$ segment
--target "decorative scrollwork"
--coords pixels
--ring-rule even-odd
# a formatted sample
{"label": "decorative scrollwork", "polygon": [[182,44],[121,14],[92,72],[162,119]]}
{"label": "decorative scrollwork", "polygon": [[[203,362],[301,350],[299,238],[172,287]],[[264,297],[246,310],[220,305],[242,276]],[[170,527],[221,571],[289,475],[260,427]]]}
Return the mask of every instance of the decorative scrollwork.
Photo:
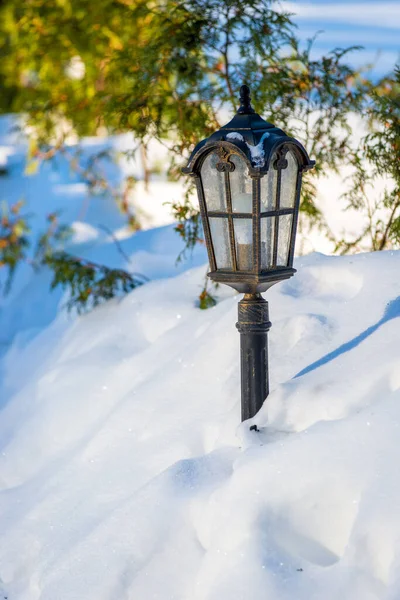
{"label": "decorative scrollwork", "polygon": [[227,162],[220,162],[216,164],[216,169],[220,172],[233,172],[235,169],[235,165],[228,160]]}
{"label": "decorative scrollwork", "polygon": [[231,152],[225,148],[221,146],[217,148],[217,153],[221,161],[227,161],[230,156]]}
{"label": "decorative scrollwork", "polygon": [[288,166],[288,162],[285,156],[288,150],[287,148],[283,148],[279,150],[278,157],[274,163],[274,169],[279,170],[283,170],[287,168]]}
{"label": "decorative scrollwork", "polygon": [[222,172],[232,172],[235,170],[235,166],[229,159],[231,155],[231,153],[226,149],[222,147],[217,148],[217,153],[221,161],[216,164],[217,171]]}

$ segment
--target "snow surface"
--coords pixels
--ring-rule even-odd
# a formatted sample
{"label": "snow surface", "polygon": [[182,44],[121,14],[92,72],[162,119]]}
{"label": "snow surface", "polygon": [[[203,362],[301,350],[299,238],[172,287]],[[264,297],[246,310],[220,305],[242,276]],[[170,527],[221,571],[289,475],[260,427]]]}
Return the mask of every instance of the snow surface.
{"label": "snow surface", "polygon": [[11,600],[396,600],[400,597],[399,429],[400,417],[400,295],[398,282],[400,251],[337,258],[315,253],[296,259],[296,276],[266,293],[273,325],[270,334],[271,395],[254,421],[261,431],[249,431],[250,422],[240,425],[239,336],[235,328],[238,296],[227,287],[218,289],[219,302],[214,309],[199,311],[194,300],[203,286],[206,268],[203,248],[188,262],[174,266],[180,241],[169,224],[127,236],[122,218],[105,198],[94,198],[83,220],[74,217],[86,194],[81,182],[71,180],[65,165],[59,165],[53,180],[45,170],[27,182],[21,157],[12,141],[4,141],[15,149],[15,166],[3,180],[10,196],[23,187],[30,208],[44,212],[51,206],[65,205],[75,229],[73,247],[89,258],[127,267],[113,240],[96,225],[105,222],[118,238],[134,267],[153,279],[121,300],[114,300],[85,316],[66,315],[60,294],[48,292],[49,274],[19,270],[11,298],[3,300],[0,317],[3,350],[0,362],[0,592]]}

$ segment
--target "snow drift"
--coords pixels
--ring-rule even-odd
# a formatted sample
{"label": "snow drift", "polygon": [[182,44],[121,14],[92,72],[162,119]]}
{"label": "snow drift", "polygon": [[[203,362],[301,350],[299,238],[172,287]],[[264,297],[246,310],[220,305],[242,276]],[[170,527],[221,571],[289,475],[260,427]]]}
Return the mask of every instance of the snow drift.
{"label": "snow drift", "polygon": [[[159,181],[151,194],[135,192],[134,205],[145,216],[146,230],[131,236],[110,198],[87,198],[85,184],[73,175],[62,161],[55,167],[45,164],[33,179],[24,177],[26,148],[0,129],[6,175],[2,175],[2,198],[12,203],[23,196],[36,218],[32,227],[39,232],[45,214],[63,207],[65,220],[75,228],[70,250],[89,259],[145,273],[152,281],[120,300],[114,300],[79,318],[65,313],[61,294],[49,291],[50,273],[34,274],[29,266],[19,269],[11,295],[0,302],[0,596],[12,600],[394,600],[400,599],[400,441],[400,324],[399,251],[337,258],[314,254],[296,260],[297,275],[267,292],[273,326],[270,333],[271,396],[254,420],[260,431],[250,431],[248,422],[240,426],[239,336],[235,328],[238,298],[230,288],[218,288],[219,302],[213,310],[201,311],[195,306],[206,272],[204,248],[198,247],[190,260],[176,267],[175,259],[182,248],[163,203],[181,191]],[[107,163],[108,175],[118,185],[119,169]],[[82,155],[87,157],[99,142],[86,140]],[[129,264],[117,249],[116,237]],[[106,225],[114,235],[108,235],[100,225]],[[117,146],[128,141],[107,140]]]}
{"label": "snow drift", "polygon": [[249,422],[239,426],[239,337],[235,329],[237,298],[227,289],[216,308],[200,312],[192,302],[201,285],[205,268],[197,268],[172,278],[151,283],[76,320],[62,314],[22,349],[16,342],[3,359],[3,409],[1,415],[0,574],[9,600],[122,600],[228,600],[395,599],[399,597],[399,478],[400,366],[398,343],[400,333],[399,252],[338,258],[313,255],[297,261],[298,275],[267,293],[273,325],[270,336],[271,396],[254,420],[261,431],[249,431]]}

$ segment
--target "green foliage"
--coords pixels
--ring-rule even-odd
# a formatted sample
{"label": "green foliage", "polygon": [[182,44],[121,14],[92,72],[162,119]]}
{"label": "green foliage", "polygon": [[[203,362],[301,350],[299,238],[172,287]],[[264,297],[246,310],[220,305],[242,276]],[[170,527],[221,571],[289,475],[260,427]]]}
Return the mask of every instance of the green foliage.
{"label": "green foliage", "polygon": [[219,284],[212,281],[206,275],[205,277],[203,289],[199,295],[198,300],[198,307],[203,310],[214,307],[217,303],[217,298],[209,290],[210,286],[215,291],[219,286]]}
{"label": "green foliage", "polygon": [[191,190],[188,190],[182,203],[176,202],[170,203],[171,207],[172,213],[177,223],[174,229],[179,235],[185,243],[184,249],[180,253],[177,258],[177,262],[179,262],[185,258],[187,254],[192,252],[197,243],[204,243],[201,219],[199,211],[193,206],[189,196]]}
{"label": "green foliage", "polygon": [[53,273],[52,289],[59,286],[70,293],[67,305],[68,310],[76,309],[79,315],[110,299],[127,293],[145,282],[121,269],[112,269],[84,259],[72,256],[64,252],[60,252],[45,256],[43,263],[52,269]]}
{"label": "green foliage", "polygon": [[[236,109],[239,86],[246,81],[251,87],[254,107],[260,114],[302,141],[316,163],[316,168],[306,176],[302,193],[302,227],[313,225],[325,226],[324,218],[315,203],[315,180],[329,168],[338,171],[348,155],[350,130],[347,120],[350,111],[359,110],[365,99],[366,81],[345,63],[349,49],[336,49],[317,60],[312,58],[313,39],[304,47],[299,44],[291,15],[277,10],[272,0],[100,0],[28,1],[4,0],[0,6],[0,82],[3,92],[0,98],[0,112],[24,112],[34,134],[26,173],[34,173],[43,161],[61,151],[66,157],[69,151],[65,142],[74,135],[94,135],[99,132],[132,131],[144,149],[153,138],[168,146],[171,160],[169,176],[176,179],[195,143],[211,134]],[[88,184],[90,193],[109,193],[125,212],[132,229],[139,228],[138,218],[131,213],[127,199],[135,182],[127,181],[121,190],[113,190],[93,163],[82,173],[76,156],[69,162]],[[183,203],[173,203],[172,208],[178,222],[176,229],[190,251],[202,237],[199,215],[186,196]],[[76,282],[76,299],[83,292]],[[72,264],[79,271],[79,261]]]}
{"label": "green foliage", "polygon": [[7,268],[7,274],[4,289],[4,295],[9,292],[14,274],[19,262],[27,258],[27,251],[29,247],[29,239],[28,235],[30,230],[28,223],[28,216],[21,214],[21,210],[24,204],[21,200],[10,207],[5,203],[2,204],[1,209],[0,232],[0,268]]}
{"label": "green foliage", "polygon": [[8,268],[4,291],[4,295],[9,292],[14,274],[17,267],[21,262],[28,262],[36,271],[46,265],[53,271],[52,289],[58,286],[69,292],[69,297],[66,305],[69,311],[75,309],[79,314],[85,312],[114,297],[124,295],[147,280],[144,276],[137,274],[133,275],[121,269],[112,269],[68,254],[60,250],[71,235],[71,229],[60,222],[57,213],[50,213],[47,218],[47,228],[38,238],[33,260],[29,260],[28,253],[30,246],[28,216],[20,214],[24,203],[20,201],[9,208],[5,203],[2,207],[2,214],[0,222],[0,268]]}
{"label": "green foliage", "polygon": [[127,89],[127,76],[120,84],[116,76],[113,59],[123,45],[132,44],[131,33],[132,8],[123,3],[106,0],[94,4],[87,0],[55,2],[36,0],[22,4],[17,1],[9,0],[2,3],[0,11],[2,64],[1,69],[2,86],[7,92],[4,102],[8,104],[8,110],[28,112],[40,135],[40,140],[47,142],[62,118],[72,123],[79,134],[89,134],[103,122],[101,117],[111,85],[115,86],[114,95],[123,89]]}
{"label": "green foliage", "polygon": [[59,222],[59,213],[55,212],[48,215],[46,219],[47,221],[47,228],[43,233],[39,235],[34,256],[34,265],[39,266],[45,263],[46,259],[54,254],[70,237],[72,233],[71,228]]}
{"label": "green foliage", "polygon": [[[371,94],[371,102],[368,108],[369,132],[362,140],[360,146],[350,157],[354,170],[349,191],[345,195],[348,202],[348,207],[360,212],[364,218],[365,225],[358,237],[350,240],[342,239],[337,242],[336,250],[342,253],[364,250],[382,250],[386,248],[400,248],[400,99],[400,68],[398,67],[393,78],[386,78]],[[379,181],[385,185],[383,191],[377,198],[375,190]]]}
{"label": "green foliage", "polygon": [[216,299],[205,287],[202,291],[199,296],[199,308],[203,310],[214,307],[217,303]]}
{"label": "green foliage", "polygon": [[[294,25],[288,13],[275,11],[271,0],[166,0],[156,3],[149,0],[102,0],[94,4],[88,0],[66,0],[50,3],[45,0],[34,0],[23,5],[15,0],[6,0],[0,7],[1,54],[0,77],[7,92],[0,99],[0,110],[26,111],[40,143],[52,143],[61,147],[68,133],[75,130],[79,135],[96,133],[101,126],[111,131],[131,131],[145,143],[154,137],[168,143],[171,152],[172,168],[177,171],[195,143],[220,126],[221,109],[236,110],[238,89],[245,80],[251,85],[255,109],[279,126],[288,128],[304,142],[317,162],[316,176],[330,166],[338,169],[346,150],[347,136],[337,130],[339,125],[348,131],[345,115],[360,104],[361,79],[344,61],[348,50],[336,49],[319,59],[311,60],[312,41],[302,50],[296,37]],[[308,187],[308,207],[313,195],[312,187]]]}

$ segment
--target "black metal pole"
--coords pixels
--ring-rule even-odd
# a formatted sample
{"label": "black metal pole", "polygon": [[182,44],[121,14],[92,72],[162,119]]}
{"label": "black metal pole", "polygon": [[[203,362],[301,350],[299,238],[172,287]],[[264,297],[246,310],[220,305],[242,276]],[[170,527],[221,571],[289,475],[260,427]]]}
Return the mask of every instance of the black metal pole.
{"label": "black metal pole", "polygon": [[260,294],[246,294],[238,305],[238,322],[236,326],[240,333],[241,347],[241,405],[242,421],[253,417],[261,407],[269,392],[268,373],[268,356],[267,337],[271,324],[269,320],[268,303]]}

